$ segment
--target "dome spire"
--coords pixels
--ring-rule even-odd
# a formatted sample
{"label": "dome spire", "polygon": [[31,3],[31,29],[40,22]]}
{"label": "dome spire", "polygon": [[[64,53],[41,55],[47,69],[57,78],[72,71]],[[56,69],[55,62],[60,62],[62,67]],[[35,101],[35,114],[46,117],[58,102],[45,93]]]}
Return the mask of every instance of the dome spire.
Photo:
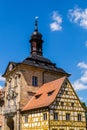
{"label": "dome spire", "polygon": [[38,16],[36,16],[35,19],[35,31],[38,31]]}
{"label": "dome spire", "polygon": [[42,50],[43,52],[42,44],[43,42],[42,35],[39,31],[38,33],[38,17],[35,17],[35,24],[34,31],[31,36],[30,42],[31,48],[31,55],[38,55],[42,56],[43,54]]}

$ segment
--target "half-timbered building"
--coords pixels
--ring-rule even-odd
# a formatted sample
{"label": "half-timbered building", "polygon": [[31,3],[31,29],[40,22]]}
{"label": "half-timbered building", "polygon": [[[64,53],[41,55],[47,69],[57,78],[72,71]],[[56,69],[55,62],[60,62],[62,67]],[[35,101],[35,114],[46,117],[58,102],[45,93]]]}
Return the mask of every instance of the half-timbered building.
{"label": "half-timbered building", "polygon": [[57,67],[53,62],[43,56],[43,43],[42,34],[38,32],[38,22],[36,19],[35,23],[35,27],[34,31],[31,36],[30,43],[30,47],[31,51],[30,56],[26,58],[21,62],[18,63],[14,62],[9,62],[9,63],[3,75],[6,79],[5,88],[4,86],[3,92],[4,96],[3,97],[4,100],[2,113],[3,117],[2,121],[3,123],[2,130],[86,130],[86,125],[85,110],[71,84],[68,79],[70,75],[61,68]]}

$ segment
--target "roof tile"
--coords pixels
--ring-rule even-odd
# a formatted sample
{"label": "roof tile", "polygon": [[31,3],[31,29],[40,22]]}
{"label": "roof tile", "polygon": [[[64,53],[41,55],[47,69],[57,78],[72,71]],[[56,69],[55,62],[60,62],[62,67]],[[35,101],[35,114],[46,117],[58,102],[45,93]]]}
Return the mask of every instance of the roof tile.
{"label": "roof tile", "polygon": [[[65,76],[63,77],[58,79],[45,84],[41,86],[37,92],[31,99],[27,104],[28,105],[25,105],[22,111],[23,111],[39,108],[49,106],[55,99],[63,83],[66,78]],[[53,93],[49,95],[48,93],[50,93],[51,92]]]}

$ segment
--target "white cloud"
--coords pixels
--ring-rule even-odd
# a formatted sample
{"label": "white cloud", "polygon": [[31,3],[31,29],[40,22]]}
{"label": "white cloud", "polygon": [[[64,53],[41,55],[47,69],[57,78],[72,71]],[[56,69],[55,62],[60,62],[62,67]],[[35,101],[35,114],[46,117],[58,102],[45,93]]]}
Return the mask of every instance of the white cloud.
{"label": "white cloud", "polygon": [[70,9],[68,14],[69,18],[70,21],[75,23],[84,28],[85,29],[87,29],[87,8],[85,9],[77,8],[73,8],[75,9]]}
{"label": "white cloud", "polygon": [[77,66],[83,69],[87,69],[87,64],[84,62],[80,62],[80,64],[79,62]]}
{"label": "white cloud", "polygon": [[82,82],[81,82],[79,78],[78,80],[76,80],[73,84],[75,90],[82,90],[87,89],[87,85],[86,85]]}
{"label": "white cloud", "polygon": [[84,62],[80,62],[80,64],[79,62],[77,66],[82,69],[82,76],[78,79],[75,81],[74,81],[73,85],[76,91],[77,90],[82,90],[87,89],[87,64]]}
{"label": "white cloud", "polygon": [[62,25],[61,27],[62,22],[62,18],[58,13],[57,11],[53,11],[52,18],[53,21],[50,25],[51,30],[54,31],[58,31],[62,30]]}
{"label": "white cloud", "polygon": [[0,81],[5,81],[5,78],[1,76],[1,73],[0,75]]}

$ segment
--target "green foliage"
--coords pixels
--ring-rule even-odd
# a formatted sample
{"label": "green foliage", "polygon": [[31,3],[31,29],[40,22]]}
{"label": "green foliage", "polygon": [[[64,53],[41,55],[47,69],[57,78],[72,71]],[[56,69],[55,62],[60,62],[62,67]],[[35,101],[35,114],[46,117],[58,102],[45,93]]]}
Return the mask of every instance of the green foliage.
{"label": "green foliage", "polygon": [[85,102],[82,102],[83,105],[86,109],[86,105]]}

